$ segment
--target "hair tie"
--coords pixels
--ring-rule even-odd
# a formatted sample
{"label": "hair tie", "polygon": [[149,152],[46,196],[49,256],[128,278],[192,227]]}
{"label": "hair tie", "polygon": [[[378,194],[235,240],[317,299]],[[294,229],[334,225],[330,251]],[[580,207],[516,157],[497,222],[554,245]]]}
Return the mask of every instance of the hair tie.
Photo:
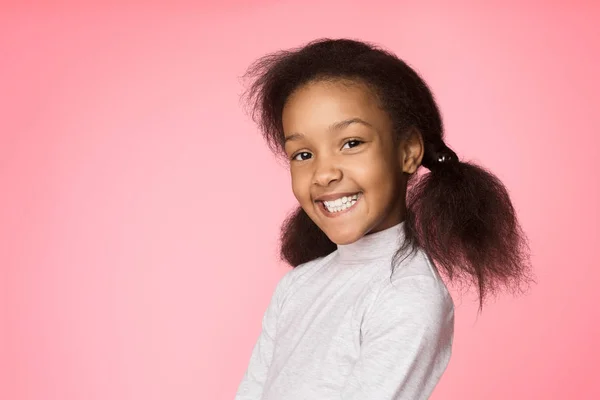
{"label": "hair tie", "polygon": [[424,156],[422,161],[422,165],[432,171],[439,169],[450,164],[454,164],[459,162],[458,158],[455,152],[448,147],[447,147],[445,143],[441,142],[438,146],[428,148],[426,147]]}

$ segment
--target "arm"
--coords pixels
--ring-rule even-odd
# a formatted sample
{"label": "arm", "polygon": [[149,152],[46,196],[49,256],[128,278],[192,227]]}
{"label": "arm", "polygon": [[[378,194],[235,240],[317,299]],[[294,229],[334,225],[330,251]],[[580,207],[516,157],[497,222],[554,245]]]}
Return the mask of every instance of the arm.
{"label": "arm", "polygon": [[276,324],[279,312],[280,303],[280,299],[285,290],[283,286],[289,277],[289,271],[279,282],[275,289],[269,304],[263,315],[262,322],[262,330],[253,348],[248,367],[239,385],[235,398],[235,400],[260,400],[262,397],[263,389],[271,362],[274,348],[274,341],[276,333]]}
{"label": "arm", "polygon": [[346,400],[372,399],[383,400],[416,400],[427,399],[436,385],[449,362],[454,328],[454,314],[452,300],[433,278],[424,276],[412,276],[399,279],[383,288],[365,317],[362,327],[362,341],[360,355],[342,392],[341,399]]}

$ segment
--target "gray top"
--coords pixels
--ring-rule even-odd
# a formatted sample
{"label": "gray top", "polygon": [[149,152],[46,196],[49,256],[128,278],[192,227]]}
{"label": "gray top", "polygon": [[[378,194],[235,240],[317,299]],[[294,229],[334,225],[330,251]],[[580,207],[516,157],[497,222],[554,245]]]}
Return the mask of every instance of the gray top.
{"label": "gray top", "polygon": [[248,368],[239,386],[235,400],[417,400],[429,397],[449,362],[454,330],[454,304],[446,287],[427,255],[421,249],[397,266],[391,276],[392,257],[403,241],[403,222],[394,227],[368,235],[349,245],[341,245],[329,255],[298,266],[284,275],[277,285],[262,321],[262,330],[252,352]]}

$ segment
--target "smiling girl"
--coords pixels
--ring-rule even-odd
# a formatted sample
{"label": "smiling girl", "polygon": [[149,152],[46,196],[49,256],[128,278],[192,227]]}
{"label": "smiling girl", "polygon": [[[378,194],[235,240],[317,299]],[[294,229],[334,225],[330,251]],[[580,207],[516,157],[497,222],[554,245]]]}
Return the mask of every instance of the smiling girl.
{"label": "smiling girl", "polygon": [[[373,45],[348,39],[314,41],[302,48],[270,54],[253,63],[246,76],[253,79],[246,98],[271,150],[288,159],[293,192],[300,206],[283,224],[281,255],[293,268],[279,281],[262,321],[262,331],[252,351],[249,366],[238,388],[236,400],[357,400],[428,399],[449,363],[454,331],[454,304],[441,275],[451,280],[472,283],[477,289],[481,308],[487,295],[501,288],[518,288],[528,280],[528,258],[526,242],[506,189],[494,175],[471,163],[462,162],[444,142],[441,117],[429,88],[416,72],[396,56]],[[420,165],[430,172],[418,177]]]}

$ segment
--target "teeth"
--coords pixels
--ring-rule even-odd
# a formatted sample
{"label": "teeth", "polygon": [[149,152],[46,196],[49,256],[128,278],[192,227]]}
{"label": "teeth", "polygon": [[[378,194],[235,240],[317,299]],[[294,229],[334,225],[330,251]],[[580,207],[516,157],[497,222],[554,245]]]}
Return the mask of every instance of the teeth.
{"label": "teeth", "polygon": [[332,213],[339,212],[347,209],[351,207],[355,204],[360,195],[356,194],[352,196],[345,196],[339,199],[332,201],[325,201],[323,202],[327,210]]}

